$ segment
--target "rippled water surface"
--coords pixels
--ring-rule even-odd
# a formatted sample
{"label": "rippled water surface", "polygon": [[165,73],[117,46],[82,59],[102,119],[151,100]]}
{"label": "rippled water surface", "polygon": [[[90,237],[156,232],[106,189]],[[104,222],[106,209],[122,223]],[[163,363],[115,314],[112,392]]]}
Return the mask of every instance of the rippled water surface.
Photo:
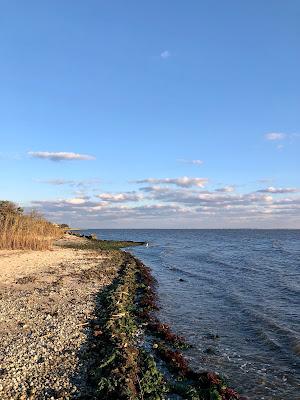
{"label": "rippled water surface", "polygon": [[121,239],[145,241],[149,242],[149,247],[140,247],[129,250],[151,268],[159,283],[159,293],[161,305],[161,319],[171,324],[175,331],[185,336],[195,346],[186,354],[194,366],[202,370],[214,370],[229,378],[229,383],[251,399],[278,399],[300,400],[300,230],[90,230],[103,239]]}

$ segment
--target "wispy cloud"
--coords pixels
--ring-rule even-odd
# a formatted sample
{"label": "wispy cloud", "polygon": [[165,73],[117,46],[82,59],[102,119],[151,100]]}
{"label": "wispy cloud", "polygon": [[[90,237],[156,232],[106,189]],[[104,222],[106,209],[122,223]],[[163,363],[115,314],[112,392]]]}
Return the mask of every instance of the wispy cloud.
{"label": "wispy cloud", "polygon": [[72,180],[60,179],[50,179],[48,180],[36,180],[36,182],[41,183],[43,183],[56,186],[71,185],[72,185],[76,182]]}
{"label": "wispy cloud", "polygon": [[98,185],[101,181],[98,179],[75,180],[69,180],[58,178],[56,179],[42,180],[38,180],[35,182],[47,184],[55,186],[61,186],[66,185],[79,188],[82,187],[87,187],[95,185]]}
{"label": "wispy cloud", "polygon": [[257,180],[258,183],[265,184],[269,184],[273,182],[274,180],[274,178],[265,178]]}
{"label": "wispy cloud", "polygon": [[216,192],[227,193],[234,192],[235,188],[234,186],[224,186],[226,187],[218,188],[217,187]]}
{"label": "wispy cloud", "polygon": [[0,152],[0,160],[21,160],[22,158],[22,157],[19,153],[13,152],[15,153]]}
{"label": "wispy cloud", "polygon": [[71,152],[51,152],[43,151],[35,152],[31,151],[27,153],[33,158],[46,159],[53,161],[59,161],[86,160],[93,160],[96,158],[95,157],[91,155],[75,153]]}
{"label": "wispy cloud", "polygon": [[171,55],[171,54],[169,50],[165,50],[161,52],[160,56],[162,59],[166,59],[172,56]]}
{"label": "wispy cloud", "polygon": [[265,139],[269,141],[279,141],[283,140],[287,138],[287,134],[285,133],[275,132],[272,132],[265,134]]}
{"label": "wispy cloud", "polygon": [[135,181],[136,183],[141,184],[145,183],[156,184],[168,184],[175,185],[181,187],[191,187],[195,186],[200,188],[205,186],[207,184],[208,180],[207,178],[195,178],[189,177],[183,176],[185,177],[173,178],[149,178]]}
{"label": "wispy cloud", "polygon": [[257,190],[257,192],[262,193],[268,193],[279,194],[296,193],[300,191],[300,189],[298,188],[284,188],[268,187],[263,189]]}
{"label": "wispy cloud", "polygon": [[177,161],[181,163],[190,164],[199,166],[203,164],[204,163],[203,160],[197,159],[192,160],[184,159],[178,159]]}

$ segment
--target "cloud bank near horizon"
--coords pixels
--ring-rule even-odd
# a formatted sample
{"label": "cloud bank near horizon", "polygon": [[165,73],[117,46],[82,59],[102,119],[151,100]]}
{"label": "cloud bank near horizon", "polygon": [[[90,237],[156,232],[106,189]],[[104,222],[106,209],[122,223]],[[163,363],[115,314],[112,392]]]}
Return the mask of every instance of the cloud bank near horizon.
{"label": "cloud bank near horizon", "polygon": [[295,227],[299,226],[300,220],[300,203],[299,188],[268,187],[244,193],[238,193],[234,184],[209,190],[203,189],[203,185],[207,183],[207,178],[201,178],[181,177],[179,178],[148,178],[137,181],[141,186],[137,190],[120,192],[104,192],[78,196],[66,199],[32,201],[31,206],[37,209],[50,219],[59,222],[66,222],[74,226],[89,227],[145,227],[219,227],[238,227],[280,227],[284,226]]}

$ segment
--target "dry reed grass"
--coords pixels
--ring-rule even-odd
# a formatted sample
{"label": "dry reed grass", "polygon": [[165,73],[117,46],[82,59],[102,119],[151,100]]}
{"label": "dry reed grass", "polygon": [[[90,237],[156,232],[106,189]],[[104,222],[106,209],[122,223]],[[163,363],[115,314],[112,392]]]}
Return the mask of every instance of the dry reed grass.
{"label": "dry reed grass", "polygon": [[62,236],[63,230],[60,228],[41,217],[33,213],[29,215],[27,215],[8,213],[0,219],[0,249],[19,249],[42,250],[50,249],[54,240]]}

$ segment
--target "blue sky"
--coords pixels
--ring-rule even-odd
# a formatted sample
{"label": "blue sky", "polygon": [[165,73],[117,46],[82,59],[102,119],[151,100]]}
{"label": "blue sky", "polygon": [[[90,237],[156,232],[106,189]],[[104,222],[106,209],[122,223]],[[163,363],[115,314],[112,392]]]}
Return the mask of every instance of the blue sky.
{"label": "blue sky", "polygon": [[280,1],[145,1],[25,1],[1,1],[0,26],[0,182],[0,197],[15,201],[29,208],[35,207],[51,220],[89,227],[215,228],[238,227],[300,227],[299,155],[300,151],[300,23],[300,4],[298,0]]}

